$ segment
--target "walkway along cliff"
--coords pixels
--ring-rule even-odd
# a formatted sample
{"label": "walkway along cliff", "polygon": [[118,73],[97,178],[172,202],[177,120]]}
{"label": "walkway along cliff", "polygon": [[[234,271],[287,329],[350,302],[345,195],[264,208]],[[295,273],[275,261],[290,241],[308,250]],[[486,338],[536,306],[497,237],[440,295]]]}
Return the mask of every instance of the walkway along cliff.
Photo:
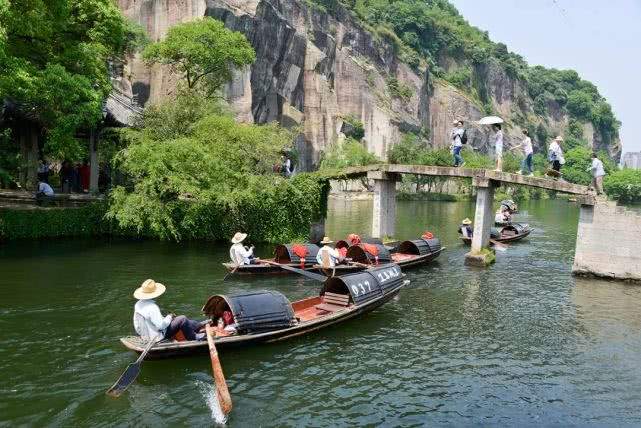
{"label": "walkway along cliff", "polygon": [[[227,27],[244,33],[256,51],[256,61],[250,68],[238,72],[226,92],[239,120],[262,123],[276,120],[286,126],[299,126],[302,132],[298,140],[299,170],[311,170],[317,167],[322,152],[338,140],[341,130],[345,130],[347,118],[362,122],[365,134],[364,141],[369,151],[385,159],[388,149],[406,134],[415,134],[425,143],[436,147],[449,146],[449,129],[454,118],[462,118],[468,122],[470,145],[485,153],[489,148],[488,131],[470,123],[485,115],[488,108],[509,121],[511,126],[506,130],[506,143],[508,147],[522,136],[518,118],[527,118],[544,127],[549,135],[564,134],[571,120],[560,106],[549,100],[545,117],[534,114],[534,103],[523,82],[511,76],[499,65],[493,63],[473,68],[473,77],[487,93],[489,104],[484,106],[471,95],[438,78],[426,66],[413,67],[403,62],[395,41],[360,22],[353,13],[338,3],[331,14],[311,1],[277,0],[119,0],[119,5],[127,16],[143,25],[152,40],[160,39],[172,25],[204,16],[211,16],[223,21]],[[171,93],[177,81],[168,70],[160,66],[146,67],[139,57],[133,57],[124,68],[121,89],[143,105]],[[618,139],[608,142],[590,122],[582,123],[584,140],[594,149],[607,151],[613,159],[619,160],[621,147]],[[442,57],[437,65],[446,72],[454,72],[462,66],[458,58]],[[534,138],[540,152],[544,142]]]}

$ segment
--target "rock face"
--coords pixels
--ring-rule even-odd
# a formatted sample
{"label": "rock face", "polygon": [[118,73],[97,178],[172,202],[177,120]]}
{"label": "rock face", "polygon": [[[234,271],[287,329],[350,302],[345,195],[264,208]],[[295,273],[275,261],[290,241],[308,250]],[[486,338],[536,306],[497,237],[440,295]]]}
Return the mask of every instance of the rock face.
{"label": "rock face", "polygon": [[[245,70],[238,70],[234,79],[226,88],[226,94],[239,120],[260,123],[276,120],[286,126],[298,126],[302,133],[297,142],[300,170],[311,170],[317,167],[322,152],[338,141],[344,118],[350,115],[362,121],[365,132],[364,143],[371,152],[384,159],[389,147],[401,140],[403,133],[419,134],[425,143],[437,147],[449,146],[449,132],[453,119],[460,118],[467,122],[469,144],[483,152],[491,152],[493,145],[490,130],[470,123],[484,116],[483,107],[455,87],[431,78],[428,70],[418,72],[400,60],[392,42],[373,34],[356,21],[348,11],[340,8],[331,15],[312,6],[310,2],[294,0],[119,0],[119,5],[126,15],[143,24],[153,41],[163,36],[171,25],[203,16],[209,16],[222,20],[228,28],[244,33],[256,51],[257,62]],[[516,110],[526,117],[532,111],[523,86],[500,69],[488,67],[474,72],[481,78],[492,100],[492,109],[509,122]],[[133,95],[142,104],[155,101],[172,91],[175,86],[175,77],[162,67],[147,68],[138,57],[133,57],[125,70]],[[546,127],[556,133],[562,133],[569,119],[559,112],[547,118]],[[513,125],[505,130],[507,148],[522,136],[520,127]],[[586,127],[586,136],[598,147],[600,139],[591,127]]]}

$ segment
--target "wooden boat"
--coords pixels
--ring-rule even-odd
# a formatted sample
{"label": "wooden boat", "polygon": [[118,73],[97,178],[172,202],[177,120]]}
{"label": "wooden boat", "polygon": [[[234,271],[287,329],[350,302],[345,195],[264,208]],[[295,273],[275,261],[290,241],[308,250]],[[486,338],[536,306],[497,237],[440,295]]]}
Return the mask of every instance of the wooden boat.
{"label": "wooden boat", "polygon": [[[492,230],[491,239],[497,242],[507,243],[517,241],[522,239],[529,235],[532,231],[528,224],[513,223],[509,225],[499,228],[495,228]],[[467,244],[471,244],[472,239],[470,238],[461,236],[462,241]]]}
{"label": "wooden boat", "polygon": [[424,239],[426,238],[418,238],[420,239],[404,241],[399,244],[391,252],[386,246],[379,244],[363,244],[353,245],[347,248],[346,257],[359,265],[349,264],[340,264],[330,269],[324,269],[318,265],[315,266],[325,274],[329,276],[340,275],[364,270],[372,266],[376,266],[387,263],[394,263],[404,269],[428,263],[437,258],[445,248],[441,246],[440,240],[436,238]]}
{"label": "wooden boat", "polygon": [[287,265],[293,267],[306,270],[314,270],[313,266],[316,262],[316,256],[320,248],[314,244],[288,244],[286,245],[279,245],[274,249],[275,256],[264,261],[259,259],[256,264],[246,265],[239,265],[229,262],[223,263],[223,266],[230,272],[237,274],[291,274],[291,272],[274,265],[264,262],[269,261]]}
{"label": "wooden boat", "polygon": [[[396,296],[403,287],[409,284],[399,266],[394,264],[389,264],[350,275],[328,278],[325,282],[319,295],[291,303],[283,294],[273,291],[265,291],[235,295],[215,295],[210,297],[202,309],[205,315],[213,320],[214,326],[227,310],[232,314],[237,333],[232,335],[224,329],[216,328],[215,346],[220,349],[231,347],[275,342],[302,335],[351,319],[374,310]],[[208,352],[208,341],[181,341],[172,340],[159,342],[153,346],[147,355],[148,359],[182,356]],[[120,338],[121,343],[128,349],[141,353],[146,344],[138,335]]]}

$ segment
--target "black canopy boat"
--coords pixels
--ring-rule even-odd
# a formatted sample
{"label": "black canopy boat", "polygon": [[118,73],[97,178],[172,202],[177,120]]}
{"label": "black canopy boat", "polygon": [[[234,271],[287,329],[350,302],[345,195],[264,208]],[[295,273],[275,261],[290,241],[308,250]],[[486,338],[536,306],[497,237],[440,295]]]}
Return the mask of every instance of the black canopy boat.
{"label": "black canopy boat", "polygon": [[[513,223],[509,225],[497,228],[492,228],[490,237],[493,241],[507,243],[517,241],[522,239],[529,235],[532,231],[528,224]],[[471,244],[472,238],[460,236],[464,243]],[[461,233],[460,228],[458,233]]]}
{"label": "black canopy boat", "polygon": [[305,270],[313,270],[313,266],[316,262],[316,258],[317,254],[320,249],[316,244],[296,244],[278,245],[275,249],[273,258],[265,259],[257,259],[255,264],[245,265],[237,265],[231,261],[222,264],[229,272],[234,272],[238,274],[290,274],[290,272],[267,262],[274,262]]}
{"label": "black canopy boat", "polygon": [[[225,311],[232,313],[236,331],[233,335],[224,329],[215,327],[216,335],[214,341],[217,348],[275,342],[302,335],[333,325],[372,311],[395,297],[403,287],[409,284],[399,266],[394,264],[387,264],[366,271],[340,277],[330,277],[324,283],[320,295],[292,302],[279,292],[271,291],[264,291],[234,295],[215,295],[210,297],[202,309],[205,315],[211,318],[215,326]],[[148,353],[147,358],[163,358],[209,352],[207,341],[189,341],[163,340],[154,345]],[[137,336],[120,338],[121,343],[130,350],[141,353],[145,347],[145,341]]]}
{"label": "black canopy boat", "polygon": [[445,248],[441,246],[440,239],[432,237],[424,237],[414,240],[402,241],[391,252],[385,245],[379,244],[371,244],[365,243],[349,246],[344,256],[357,264],[339,264],[332,268],[323,268],[317,265],[317,267],[329,276],[340,275],[363,270],[373,267],[388,263],[392,263],[396,264],[402,268],[414,267],[419,265],[428,263],[437,258]]}

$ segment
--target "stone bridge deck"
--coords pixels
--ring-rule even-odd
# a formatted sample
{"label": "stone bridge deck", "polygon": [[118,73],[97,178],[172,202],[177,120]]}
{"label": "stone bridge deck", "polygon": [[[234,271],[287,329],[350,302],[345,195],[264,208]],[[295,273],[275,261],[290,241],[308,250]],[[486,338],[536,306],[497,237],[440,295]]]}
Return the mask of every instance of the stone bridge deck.
{"label": "stone bridge deck", "polygon": [[562,181],[555,180],[545,177],[533,177],[510,173],[484,169],[464,168],[416,165],[390,164],[381,164],[362,167],[354,167],[348,168],[341,174],[337,174],[334,178],[356,178],[366,176],[377,179],[382,179],[384,174],[408,174],[460,178],[473,178],[477,182],[490,180],[497,184],[501,183],[530,186],[571,194],[583,196],[591,195],[588,187]]}

